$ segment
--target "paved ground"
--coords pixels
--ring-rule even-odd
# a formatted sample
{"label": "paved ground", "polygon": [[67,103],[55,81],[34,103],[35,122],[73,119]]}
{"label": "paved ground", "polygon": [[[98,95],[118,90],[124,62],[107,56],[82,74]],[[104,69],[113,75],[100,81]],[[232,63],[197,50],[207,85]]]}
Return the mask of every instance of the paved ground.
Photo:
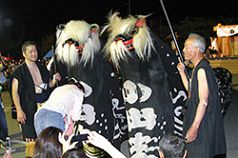
{"label": "paved ground", "polygon": [[[238,152],[238,124],[237,126],[238,120],[238,76],[237,74],[233,80],[235,81],[232,83],[236,83],[233,87],[233,98],[232,103],[229,108],[226,116],[225,117],[224,122],[226,134],[228,152],[227,153],[227,158],[237,158]],[[6,92],[2,92],[3,101],[5,106],[5,111],[7,119],[9,130],[9,132],[11,139],[17,140],[21,140],[21,136],[19,132],[20,131],[17,123],[16,120],[11,119],[11,103],[9,98],[9,94]],[[13,150],[16,150],[13,154],[13,158],[21,158],[25,157],[25,155],[24,151],[25,147],[23,144],[15,143],[13,145]],[[0,156],[1,158],[4,151],[3,149],[0,149]]]}

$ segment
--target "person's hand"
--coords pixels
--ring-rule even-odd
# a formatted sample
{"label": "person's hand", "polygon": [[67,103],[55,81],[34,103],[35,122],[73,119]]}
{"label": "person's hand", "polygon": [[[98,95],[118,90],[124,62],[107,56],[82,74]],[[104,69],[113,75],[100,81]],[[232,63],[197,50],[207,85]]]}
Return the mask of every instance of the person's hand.
{"label": "person's hand", "polygon": [[59,73],[55,73],[53,76],[53,78],[54,79],[50,80],[49,85],[49,87],[54,87],[56,85],[57,81],[60,81],[61,79],[61,75]]}
{"label": "person's hand", "polygon": [[73,136],[73,134],[70,136],[69,137],[66,141],[65,138],[65,132],[62,133],[64,134],[60,133],[58,135],[58,139],[61,144],[62,144],[63,152],[64,153],[69,150],[74,148],[77,143],[78,142],[75,142],[71,144],[70,142]]}
{"label": "person's hand", "polygon": [[194,141],[197,137],[197,133],[198,129],[194,126],[192,125],[187,132],[185,139],[186,137],[186,143],[190,143]]}
{"label": "person's hand", "polygon": [[102,149],[103,149],[107,148],[110,144],[110,143],[106,138],[99,134],[95,131],[90,132],[87,134],[89,134],[88,138],[87,143],[89,143],[93,145]]}
{"label": "person's hand", "polygon": [[53,76],[53,80],[58,81],[62,80],[61,79],[61,75],[59,73],[55,73]]}
{"label": "person's hand", "polygon": [[17,110],[17,121],[22,124],[25,124],[26,117],[25,113],[21,110]]}
{"label": "person's hand", "polygon": [[185,69],[185,65],[181,62],[180,58],[178,58],[179,62],[177,65],[177,70],[178,68],[179,73],[184,72]]}

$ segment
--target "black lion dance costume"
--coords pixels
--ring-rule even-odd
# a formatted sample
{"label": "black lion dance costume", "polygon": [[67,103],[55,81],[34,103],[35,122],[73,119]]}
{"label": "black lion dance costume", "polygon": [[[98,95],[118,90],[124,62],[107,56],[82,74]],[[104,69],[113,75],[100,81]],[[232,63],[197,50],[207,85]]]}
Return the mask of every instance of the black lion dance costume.
{"label": "black lion dance costume", "polygon": [[[183,88],[181,80],[177,71],[176,65],[177,58],[175,54],[172,50],[150,31],[145,22],[145,16],[140,16],[136,17],[130,16],[127,18],[123,19],[118,16],[119,13],[115,13],[109,16],[109,22],[105,29],[110,34],[104,49],[106,54],[114,65],[120,72],[123,86],[123,97],[126,104],[126,111],[128,124],[129,138],[129,148],[131,158],[154,158],[158,157],[158,153],[157,148],[160,140],[165,133],[175,133],[182,134],[182,122],[181,113],[182,105],[184,105],[187,96]],[[178,124],[174,124],[175,121]]]}
{"label": "black lion dance costume", "polygon": [[[122,138],[122,137],[127,136],[127,124],[125,110],[121,93],[119,92],[118,80],[113,77],[115,77],[112,66],[105,58],[103,53],[101,53],[99,35],[99,26],[95,24],[88,24],[86,21],[69,21],[66,25],[61,25],[57,31],[56,56],[56,62],[51,64],[51,68],[55,66],[61,75],[63,79],[70,78],[74,78],[92,88],[89,95],[84,98],[82,113],[79,123],[84,128],[97,131],[100,134],[106,137],[110,141],[118,145]],[[88,147],[88,154],[94,157],[103,157],[104,153],[98,150]]]}

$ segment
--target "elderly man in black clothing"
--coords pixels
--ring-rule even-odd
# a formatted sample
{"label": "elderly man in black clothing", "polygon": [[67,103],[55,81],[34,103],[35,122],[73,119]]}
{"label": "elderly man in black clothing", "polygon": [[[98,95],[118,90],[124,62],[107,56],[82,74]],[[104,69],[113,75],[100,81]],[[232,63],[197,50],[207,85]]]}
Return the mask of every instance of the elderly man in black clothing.
{"label": "elderly man in black clothing", "polygon": [[[225,138],[223,122],[221,112],[221,107],[220,98],[218,92],[218,86],[216,81],[214,72],[208,62],[204,57],[205,47],[205,39],[201,36],[192,32],[189,36],[185,42],[184,49],[183,48],[185,60],[189,61],[193,64],[194,68],[192,73],[191,80],[187,79],[184,71],[185,67],[181,61],[177,66],[180,74],[184,85],[188,92],[187,109],[184,118],[184,131],[185,137],[187,141],[187,145],[188,157],[195,158],[211,158],[217,155],[226,153],[226,142]],[[187,86],[190,84],[192,86]]]}

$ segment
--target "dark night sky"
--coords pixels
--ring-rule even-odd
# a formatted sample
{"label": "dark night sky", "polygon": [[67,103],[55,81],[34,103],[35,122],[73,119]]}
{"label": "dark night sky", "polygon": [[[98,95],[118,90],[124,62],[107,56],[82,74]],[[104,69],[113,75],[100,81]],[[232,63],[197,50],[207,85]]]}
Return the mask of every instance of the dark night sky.
{"label": "dark night sky", "polygon": [[[129,3],[130,1],[131,15],[142,14],[146,15],[152,13],[154,14],[149,18],[156,19],[163,19],[166,23],[159,0],[0,0],[0,42],[6,39],[12,41],[20,42],[27,39],[37,40],[43,37],[47,34],[55,33],[56,27],[60,24],[68,22],[70,20],[75,19],[84,20],[90,23],[97,23],[101,25],[105,24],[107,15],[111,9],[114,11],[119,11],[123,17],[129,13]],[[190,16],[214,18],[238,17],[237,5],[233,4],[238,0],[227,0],[221,3],[216,0],[163,0],[167,11],[172,24],[173,23],[185,17]]]}

